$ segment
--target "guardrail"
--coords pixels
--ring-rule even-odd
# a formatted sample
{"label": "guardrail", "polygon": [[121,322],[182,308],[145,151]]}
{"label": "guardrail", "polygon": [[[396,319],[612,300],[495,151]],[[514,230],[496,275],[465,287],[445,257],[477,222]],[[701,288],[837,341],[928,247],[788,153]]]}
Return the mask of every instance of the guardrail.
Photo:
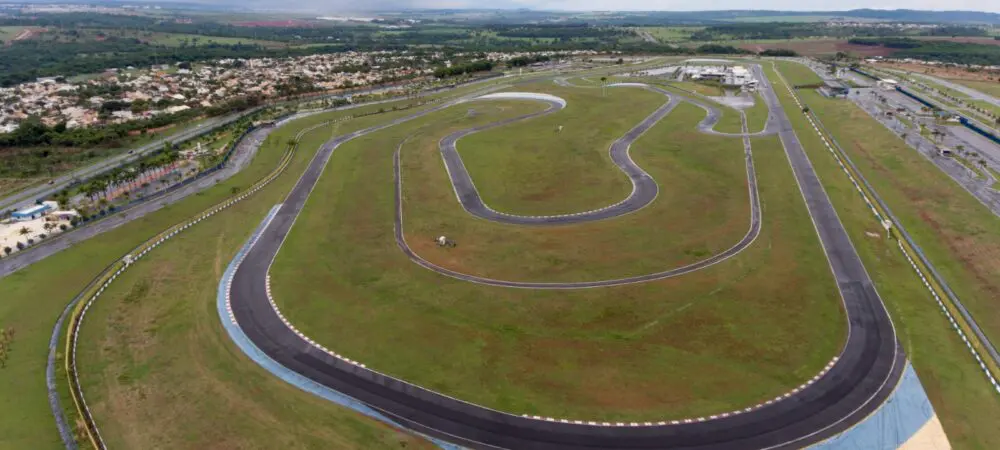
{"label": "guardrail", "polygon": [[[874,214],[878,220],[891,223],[890,233],[895,236],[900,249],[939,305],[960,337],[966,345],[996,391],[1000,393],[1000,355],[956,295],[892,212],[832,135],[823,125],[817,116],[810,109],[804,114]],[[793,99],[801,109],[805,106],[775,66],[775,72],[789,91]],[[988,360],[980,356],[981,352],[987,354]],[[917,255],[915,260],[910,254]],[[946,298],[948,303],[941,299]]]}
{"label": "guardrail", "polygon": [[[295,139],[296,144],[288,149],[282,157],[277,168],[247,191],[223,201],[196,215],[194,219],[187,220],[170,227],[139,245],[121,258],[113,262],[91,281],[85,289],[77,296],[78,302],[70,316],[65,343],[65,367],[71,395],[77,412],[83,421],[87,438],[95,449],[104,450],[106,447],[84,397],[76,369],[76,346],[80,327],[88,309],[117,277],[130,266],[154,249],[179,233],[254,194],[280,176],[289,165],[298,147],[298,142],[302,136],[311,131],[338,121],[349,120],[351,115],[344,118],[321,123],[307,128],[299,132]],[[79,299],[88,299],[82,303]]]}

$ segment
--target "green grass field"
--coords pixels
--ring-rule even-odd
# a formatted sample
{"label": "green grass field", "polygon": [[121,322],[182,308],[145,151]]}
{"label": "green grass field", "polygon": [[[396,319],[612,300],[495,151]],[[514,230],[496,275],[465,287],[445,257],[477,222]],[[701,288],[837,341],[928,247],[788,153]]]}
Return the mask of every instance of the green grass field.
{"label": "green grass field", "polygon": [[8,196],[27,187],[43,181],[45,179],[37,178],[0,178],[0,197]]}
{"label": "green grass field", "polygon": [[[663,120],[671,125],[652,128],[630,151],[635,160],[657,180],[661,190],[657,201],[640,211],[618,219],[574,226],[546,227],[502,226],[471,217],[457,202],[447,177],[442,179],[435,134],[408,142],[403,158],[406,202],[405,217],[407,240],[425,258],[455,270],[508,279],[540,281],[580,281],[623,277],[659,271],[696,261],[729,248],[745,235],[749,226],[749,201],[740,139],[702,135],[695,127],[705,116],[703,109],[684,103]],[[552,147],[533,158],[496,148],[487,136],[480,142],[458,147],[481,194],[506,188],[510,179],[531,181],[547,168],[559,165],[565,158],[555,151],[564,143],[553,143]],[[582,190],[606,193],[605,205],[614,201],[612,193],[598,186],[565,184],[566,188],[552,187],[553,200],[565,198],[568,203]],[[444,249],[432,243],[442,233],[462,244],[457,249]],[[588,180],[596,176],[583,170],[562,177]],[[677,211],[695,211],[706,202],[714,207],[678,217]],[[598,166],[591,171],[618,172],[609,160],[606,167]],[[533,171],[519,170],[527,159]],[[494,176],[488,179],[480,175],[493,172]],[[520,262],[511,266],[510,260],[516,257]]]}
{"label": "green grass field", "polygon": [[5,42],[9,41],[13,39],[22,31],[27,28],[32,28],[25,26],[0,26],[0,40]]}
{"label": "green grass field", "polygon": [[1000,97],[1000,82],[993,82],[977,81],[953,79],[952,82],[962,84],[971,88],[978,90],[996,97]]}
{"label": "green grass field", "polygon": [[[428,243],[417,235],[422,226],[458,208],[435,145],[451,127],[467,127],[486,120],[486,115],[467,118],[463,108],[362,138],[338,149],[279,254],[271,273],[275,297],[286,317],[314,339],[373,368],[457,397],[512,412],[579,418],[627,419],[682,417],[741,408],[794,387],[817,372],[841,348],[845,330],[839,299],[812,227],[781,148],[775,138],[755,139],[755,155],[764,207],[764,230],[751,249],[712,268],[676,279],[617,288],[574,291],[542,291],[490,288],[446,278],[412,264],[392,241],[392,155],[399,141],[417,131],[404,148],[405,217],[408,241],[423,253]],[[689,151],[690,127],[701,118],[693,109],[649,132],[637,143],[634,158],[641,165],[683,176],[683,182],[666,181],[657,203],[686,202],[706,184],[685,184],[700,177],[712,180],[741,154],[738,139],[729,146]],[[452,257],[482,246],[493,252],[498,265],[506,260],[507,271],[522,270],[521,254],[511,250],[518,242],[459,237]],[[594,265],[617,252],[615,240],[580,240]],[[672,239],[672,228],[692,220],[679,210],[650,232],[649,242]],[[437,194],[436,203],[420,202],[424,191]],[[613,222],[578,227],[612,230]],[[496,111],[492,120],[512,111]],[[590,376],[579,377],[585,366]]]}
{"label": "green grass field", "polygon": [[819,22],[828,21],[836,16],[816,15],[778,15],[776,16],[759,16],[736,18],[730,20],[733,22],[753,22],[757,23],[778,22],[787,22],[800,23]]}
{"label": "green grass field", "polygon": [[668,84],[706,96],[721,96],[724,94],[722,89],[720,86],[694,82],[681,81],[677,82],[672,82]]}
{"label": "green grass field", "polygon": [[197,46],[213,44],[227,45],[242,44],[254,44],[269,47],[285,47],[287,43],[247,38],[239,38],[178,33],[153,32],[130,29],[104,29],[96,28],[76,29],[70,34],[59,29],[54,28],[38,37],[42,39],[62,42],[100,40],[111,38],[134,39],[150,44],[170,47],[191,46]]}
{"label": "green grass field", "polygon": [[[821,142],[769,66],[764,65],[803,145],[892,316],[899,338],[916,370],[954,448],[987,449],[1000,447],[1000,430],[991,425],[993,417],[1000,416],[1000,404],[992,387],[896,245],[881,238],[873,238],[865,233],[883,234],[881,228],[842,170]],[[964,286],[951,277],[955,269],[954,263],[941,258],[941,247],[950,247],[961,241],[950,243],[940,236],[927,235],[928,229],[940,224],[942,215],[933,211],[940,204],[957,203],[953,212],[967,221],[952,228],[977,245],[993,237],[976,230],[989,220],[975,211],[983,208],[968,202],[971,198],[935,167],[929,163],[850,103],[827,99],[803,89],[800,94],[834,134],[910,232],[957,291]],[[989,253],[994,246],[987,245],[978,250]],[[909,199],[900,196],[900,188],[910,195]],[[922,220],[914,218],[914,214],[928,214]],[[981,321],[995,317],[976,315]]]}
{"label": "green grass field", "polygon": [[705,28],[703,27],[640,27],[635,30],[643,31],[648,33],[661,42],[680,42],[687,41],[693,33],[697,32]]}
{"label": "green grass field", "polygon": [[[0,369],[0,398],[4,399],[0,413],[11,420],[0,421],[0,448],[61,448],[46,398],[44,372],[48,341],[57,316],[74,295],[107,264],[121,256],[140,242],[184,218],[189,217],[230,194],[233,187],[246,187],[273,169],[278,155],[264,150],[254,161],[250,167],[226,182],[105,234],[86,241],[0,280],[0,288],[4,293],[0,308],[0,327],[15,327],[16,334],[6,368]],[[208,381],[188,380],[195,385],[213,384],[222,389],[235,381],[231,377],[255,372],[258,379],[271,380],[270,376],[241,356],[235,348],[218,340],[202,342],[206,339],[216,339],[220,331],[212,308],[210,317],[201,317],[203,327],[194,327],[191,322],[181,322],[179,327],[188,326],[192,346],[204,346],[206,352],[230,353],[229,366],[236,367],[232,374],[207,362],[188,375],[205,377]],[[263,397],[247,401],[257,404],[256,409],[279,417],[264,423],[260,431],[262,441],[272,440],[275,429],[281,428],[288,441],[302,441],[310,434],[328,428],[329,423],[310,422],[303,425],[276,412],[288,408],[284,398],[275,403],[278,394],[309,400],[310,396],[298,394],[275,380],[274,384],[261,383],[253,388]],[[242,227],[227,231],[221,223],[211,238],[228,235],[225,247],[214,240],[206,249],[218,251],[226,258],[236,251],[241,241],[272,205],[272,198],[257,206],[259,213],[251,220],[236,223]],[[163,404],[136,402],[135,406],[152,410],[196,407],[193,416],[198,417],[198,408],[209,410],[224,410],[227,404],[215,397],[202,398],[186,395],[163,399],[175,404]],[[188,288],[185,282],[157,285],[157,288],[175,288],[179,290],[164,297],[163,307],[188,308],[187,301],[206,301],[215,288],[216,279],[209,285],[200,285],[205,297],[187,298]],[[382,427],[335,408],[326,406],[315,414],[345,419],[345,426],[374,431]],[[151,371],[156,372],[178,364],[178,359],[146,361]],[[150,393],[173,386],[138,382],[136,386]],[[284,144],[287,131],[281,130],[269,145]],[[168,427],[168,423],[158,423],[148,418],[147,427]],[[199,276],[212,273],[211,268],[197,267]],[[303,124],[324,120],[317,116],[303,120]],[[163,447],[154,441],[137,448]],[[217,425],[203,420],[200,425],[209,429]],[[166,351],[184,350],[165,343]],[[183,264],[194,261],[189,254],[184,256]],[[354,445],[364,447],[366,439],[359,439]],[[240,430],[248,434],[243,439],[255,439],[250,431]],[[104,306],[99,302],[92,311],[96,313]],[[199,308],[209,308],[208,304],[198,303]],[[87,368],[87,359],[81,359],[81,364]],[[204,448],[193,443],[188,448]],[[111,364],[115,361],[101,361],[100,364]],[[367,107],[371,110],[387,106]],[[349,111],[354,114],[365,109]],[[105,418],[113,422],[119,418]],[[175,242],[186,242],[184,237]],[[210,325],[217,329],[205,329]]]}
{"label": "green grass field", "polygon": [[794,86],[805,85],[810,85],[822,83],[822,79],[811,69],[805,65],[796,62],[788,61],[777,61],[775,62],[785,79]]}
{"label": "green grass field", "polygon": [[[549,81],[536,84],[516,87],[517,91],[544,91],[565,99],[568,105],[564,110],[547,116],[474,134],[459,141],[456,146],[462,154],[473,152],[482,158],[469,158],[466,164],[484,201],[494,209],[513,214],[535,215],[573,213],[599,208],[627,197],[632,189],[628,179],[611,161],[608,151],[612,143],[667,101],[666,97],[644,89],[630,88],[607,88],[607,96],[602,96],[602,90],[558,87]],[[510,183],[512,173],[520,174],[522,182]],[[482,103],[468,106],[478,110]]]}

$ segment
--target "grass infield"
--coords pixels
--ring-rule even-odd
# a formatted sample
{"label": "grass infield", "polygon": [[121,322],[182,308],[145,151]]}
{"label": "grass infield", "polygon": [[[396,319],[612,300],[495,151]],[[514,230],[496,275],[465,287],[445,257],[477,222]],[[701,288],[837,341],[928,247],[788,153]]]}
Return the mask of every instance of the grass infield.
{"label": "grass infield", "polygon": [[[742,408],[800,385],[840,351],[846,328],[834,283],[780,144],[774,137],[755,139],[755,156],[765,213],[763,235],[745,252],[712,268],[675,279],[616,288],[567,291],[542,291],[490,288],[445,278],[412,264],[393,242],[392,155],[400,141],[418,130],[431,145],[424,156],[420,142],[406,145],[403,180],[419,178],[443,182],[444,171],[434,146],[449,130],[491,121],[512,112],[486,109],[471,119],[462,107],[362,138],[337,150],[272,267],[272,288],[285,316],[311,338],[373,368],[448,394],[510,412],[583,419],[632,420],[687,417]],[[691,118],[665,122],[637,143],[635,156],[642,165],[656,161],[687,180],[724,170],[726,151],[740,156],[739,149],[693,146],[705,154],[661,142],[689,138]],[[407,226],[419,231],[420,215],[454,207],[453,192],[433,204],[420,201],[422,192],[406,190]],[[525,271],[512,238],[491,243],[496,270]],[[703,185],[664,180],[667,191],[656,202],[689,201]],[[661,245],[673,237],[663,229],[635,229],[621,221],[617,233],[648,234],[649,243]],[[597,243],[578,261],[593,264],[618,250],[611,244]],[[691,206],[663,220],[663,228],[687,220]],[[443,186],[412,183],[431,192]],[[677,257],[664,250],[658,259]],[[474,243],[460,241],[456,251]],[[744,186],[738,195],[746,206]]]}

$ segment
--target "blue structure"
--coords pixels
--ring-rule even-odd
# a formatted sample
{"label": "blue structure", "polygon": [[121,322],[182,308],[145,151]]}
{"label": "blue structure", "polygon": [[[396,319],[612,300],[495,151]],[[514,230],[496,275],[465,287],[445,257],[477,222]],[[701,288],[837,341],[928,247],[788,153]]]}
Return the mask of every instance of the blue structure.
{"label": "blue structure", "polygon": [[1000,144],[1000,137],[997,136],[973,123],[965,117],[959,116],[960,123],[968,128],[989,139],[995,143]]}
{"label": "blue structure", "polygon": [[881,79],[879,78],[859,69],[854,67],[852,67],[849,69],[864,76],[874,80],[877,81]]}
{"label": "blue structure", "polygon": [[933,110],[939,109],[938,107],[926,100],[908,91],[901,87],[897,86],[896,90],[905,95],[924,105]]}
{"label": "blue structure", "polygon": [[43,216],[47,212],[53,208],[47,204],[41,204],[39,205],[35,205],[12,213],[11,216],[15,221],[24,221],[36,219]]}

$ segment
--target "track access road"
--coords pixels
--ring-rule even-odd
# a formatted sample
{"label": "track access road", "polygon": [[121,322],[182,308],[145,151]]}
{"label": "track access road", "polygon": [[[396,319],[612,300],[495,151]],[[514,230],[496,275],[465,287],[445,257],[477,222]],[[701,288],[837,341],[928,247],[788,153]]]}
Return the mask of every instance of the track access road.
{"label": "track access road", "polygon": [[316,382],[363,402],[410,428],[457,444],[478,448],[554,449],[607,448],[655,449],[710,449],[799,448],[832,436],[860,422],[882,404],[900,379],[905,360],[886,310],[817,177],[770,85],[764,82],[765,97],[777,129],[841,293],[849,327],[848,339],[837,361],[829,371],[784,396],[736,412],[691,421],[624,424],[572,423],[513,415],[465,402],[338,359],[317,347],[286,326],[271,305],[266,283],[268,269],[333,151],[347,140],[424,115],[448,105],[334,139],[324,145],[230,280],[232,308],[237,324],[257,347],[276,362]]}

